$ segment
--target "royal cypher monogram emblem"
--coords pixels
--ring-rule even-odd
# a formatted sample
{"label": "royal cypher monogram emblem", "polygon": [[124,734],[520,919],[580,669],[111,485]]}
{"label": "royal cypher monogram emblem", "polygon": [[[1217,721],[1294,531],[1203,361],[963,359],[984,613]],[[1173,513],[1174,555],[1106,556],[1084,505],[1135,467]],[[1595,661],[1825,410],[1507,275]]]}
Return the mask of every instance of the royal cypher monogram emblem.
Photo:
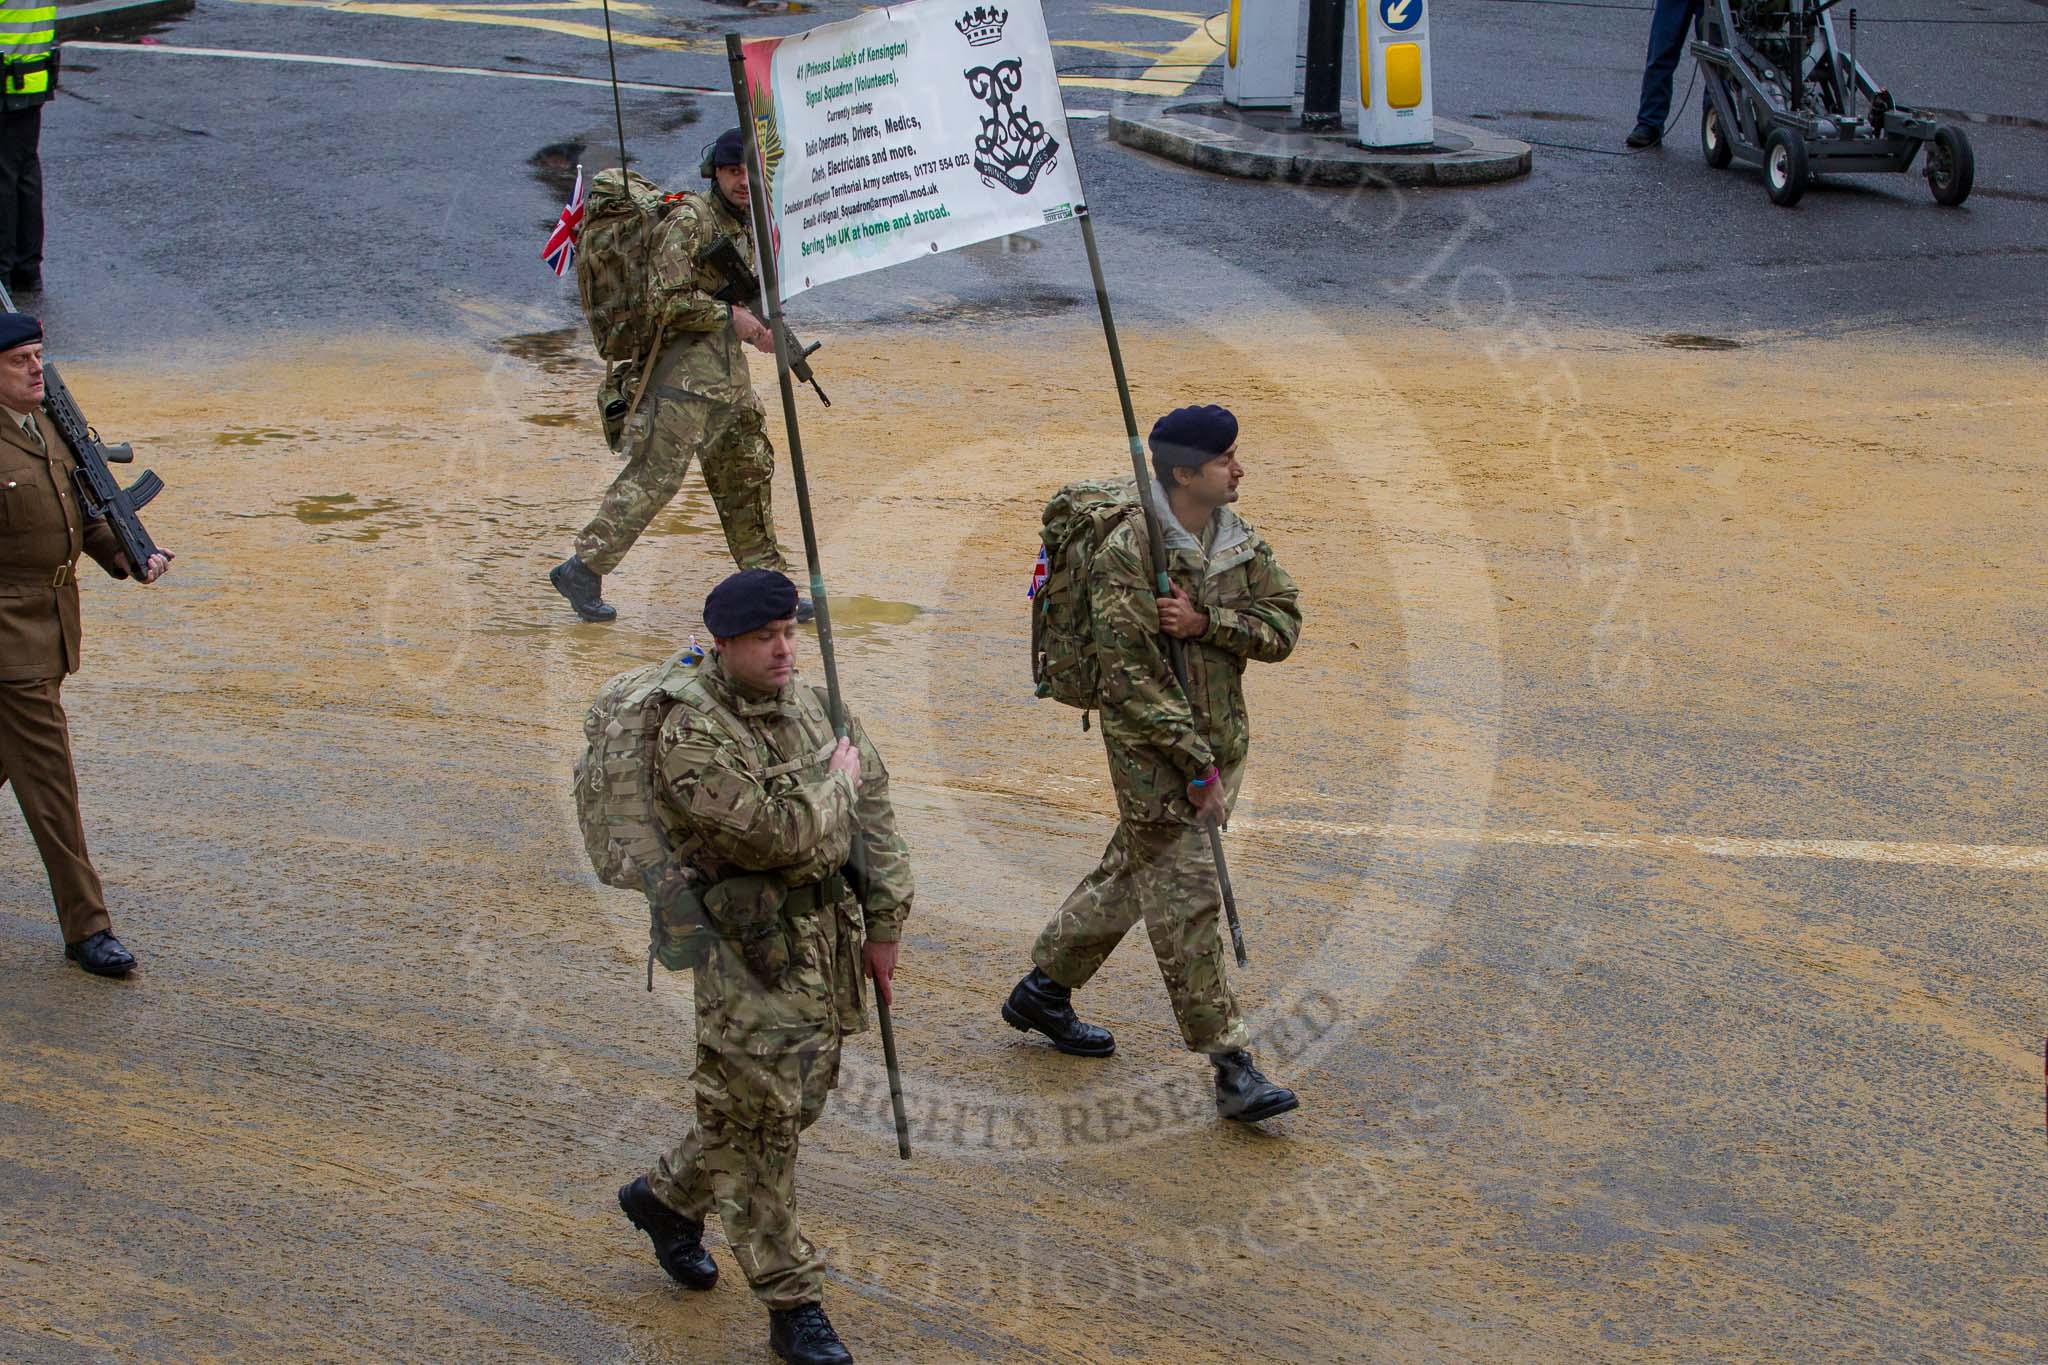
{"label": "royal cypher monogram emblem", "polygon": [[1009,16],[1008,11],[991,7],[978,7],[968,12],[956,23],[956,27],[966,38],[970,46],[977,47],[986,46],[999,41]]}
{"label": "royal cypher monogram emblem", "polygon": [[[1042,172],[1053,163],[1060,149],[1059,141],[1013,99],[1023,84],[1023,61],[1013,58],[966,70],[964,75],[974,96],[989,108],[981,118],[981,130],[974,142],[973,167],[991,186],[1001,186],[1020,196],[1030,192]],[[1005,10],[978,7],[965,13],[955,26],[974,48],[999,42],[1009,15]]]}

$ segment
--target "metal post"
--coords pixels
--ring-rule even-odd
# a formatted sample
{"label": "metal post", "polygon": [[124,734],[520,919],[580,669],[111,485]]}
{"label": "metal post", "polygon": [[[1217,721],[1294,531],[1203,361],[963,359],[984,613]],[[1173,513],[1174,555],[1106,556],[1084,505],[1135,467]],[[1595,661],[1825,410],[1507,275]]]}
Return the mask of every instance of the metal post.
{"label": "metal post", "polygon": [[[845,739],[849,731],[832,642],[828,605],[806,475],[793,390],[791,344],[782,321],[775,244],[766,201],[769,187],[747,85],[742,38],[737,34],[727,34],[728,59],[737,111],[747,148],[750,194],[749,198],[766,324],[772,333],[793,478],[797,496],[822,664],[826,675],[831,720],[838,735]],[[900,1157],[910,1158],[908,1128],[889,1003],[878,987],[874,997],[884,1050]]]}
{"label": "metal post", "polygon": [[1301,126],[1304,131],[1334,131],[1340,127],[1345,7],[1344,0],[1309,0],[1307,53]]}
{"label": "metal post", "polygon": [[[1168,596],[1171,590],[1160,520],[1167,510],[1155,507],[1151,494],[1151,474],[1147,467],[1113,318],[1090,215],[1085,208],[1078,215],[1120,401],[1139,499],[1144,515],[1158,596]],[[1236,961],[1241,966],[1248,964],[1243,934],[1218,827],[1209,825],[1208,835]],[[1183,641],[1168,634],[1166,641],[1169,662],[1176,682],[1185,696],[1189,693]]]}

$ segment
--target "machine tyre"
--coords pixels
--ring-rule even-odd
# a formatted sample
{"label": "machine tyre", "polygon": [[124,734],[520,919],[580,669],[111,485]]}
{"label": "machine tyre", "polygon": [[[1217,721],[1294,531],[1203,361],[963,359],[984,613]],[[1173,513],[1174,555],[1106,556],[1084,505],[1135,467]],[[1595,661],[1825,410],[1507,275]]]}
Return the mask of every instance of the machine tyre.
{"label": "machine tyre", "polygon": [[1799,201],[1808,185],[1810,178],[1807,155],[1803,139],[1792,129],[1780,128],[1770,133],[1764,148],[1764,173],[1767,191],[1772,202],[1782,207],[1791,207]]}
{"label": "machine tyre", "polygon": [[1709,167],[1715,169],[1725,169],[1732,163],[1733,149],[1714,102],[1709,98],[1703,101],[1701,124],[1701,142],[1704,159]]}
{"label": "machine tyre", "polygon": [[1943,125],[1928,146],[1925,169],[1930,191],[1935,201],[1945,207],[1960,206],[1971,192],[1974,181],[1974,157],[1970,142],[1961,129],[1952,125]]}

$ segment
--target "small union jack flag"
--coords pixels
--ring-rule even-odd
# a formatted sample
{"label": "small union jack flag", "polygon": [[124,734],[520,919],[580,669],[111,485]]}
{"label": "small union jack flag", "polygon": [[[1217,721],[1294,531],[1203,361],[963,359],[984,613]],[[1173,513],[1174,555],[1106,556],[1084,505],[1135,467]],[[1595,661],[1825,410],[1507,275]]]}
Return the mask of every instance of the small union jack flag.
{"label": "small union jack flag", "polygon": [[1049,572],[1049,565],[1045,549],[1040,547],[1027,592],[1027,599],[1034,599],[1038,591],[1045,585]]}
{"label": "small union jack flag", "polygon": [[571,266],[584,213],[584,198],[582,176],[582,168],[579,163],[571,200],[562,212],[543,249],[542,258],[557,277],[564,275]]}

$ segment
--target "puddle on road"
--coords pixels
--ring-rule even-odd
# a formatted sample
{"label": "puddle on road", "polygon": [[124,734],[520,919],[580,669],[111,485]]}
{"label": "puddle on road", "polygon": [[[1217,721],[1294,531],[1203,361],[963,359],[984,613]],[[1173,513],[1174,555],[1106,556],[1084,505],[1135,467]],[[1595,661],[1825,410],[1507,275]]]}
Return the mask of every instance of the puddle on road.
{"label": "puddle on road", "polygon": [[221,446],[255,447],[271,442],[290,441],[309,437],[314,434],[308,431],[270,428],[230,428],[215,434],[213,438],[214,444]]}
{"label": "puddle on road", "polygon": [[591,357],[583,328],[565,327],[543,331],[509,335],[492,343],[493,347],[534,365],[546,374],[566,374],[597,370],[598,366]]}
{"label": "puddle on road", "polygon": [[1670,348],[1679,349],[1711,351],[1728,351],[1742,348],[1743,343],[1729,338],[1701,334],[1681,333],[1659,335],[1653,338],[1656,344]]}
{"label": "puddle on road", "polygon": [[835,635],[851,630],[863,631],[877,627],[906,625],[925,613],[925,609],[914,604],[857,595],[833,595],[828,598],[828,609]]}
{"label": "puddle on road", "polygon": [[907,309],[894,320],[910,323],[996,321],[1053,316],[1079,306],[1085,301],[1080,295],[1064,291],[1043,289],[1011,291],[998,298],[966,299],[950,294],[933,295],[907,301]]}
{"label": "puddle on road", "polygon": [[[399,510],[404,505],[390,498],[378,498],[366,503],[360,503],[352,492],[334,495],[312,495],[298,499],[292,506],[292,515],[302,523],[311,526],[333,526],[367,521]],[[377,541],[386,529],[404,529],[418,525],[417,520],[376,527],[361,527],[351,538],[364,541]]]}
{"label": "puddle on road", "polygon": [[965,253],[971,255],[988,255],[1027,254],[1042,249],[1042,243],[1037,239],[1024,234],[1013,233],[965,247]]}
{"label": "puddle on road", "polygon": [[[584,159],[588,144],[579,138],[546,145],[528,159],[534,178],[549,189],[564,204],[574,191],[576,168]],[[594,174],[596,168],[589,168],[589,174]]]}

